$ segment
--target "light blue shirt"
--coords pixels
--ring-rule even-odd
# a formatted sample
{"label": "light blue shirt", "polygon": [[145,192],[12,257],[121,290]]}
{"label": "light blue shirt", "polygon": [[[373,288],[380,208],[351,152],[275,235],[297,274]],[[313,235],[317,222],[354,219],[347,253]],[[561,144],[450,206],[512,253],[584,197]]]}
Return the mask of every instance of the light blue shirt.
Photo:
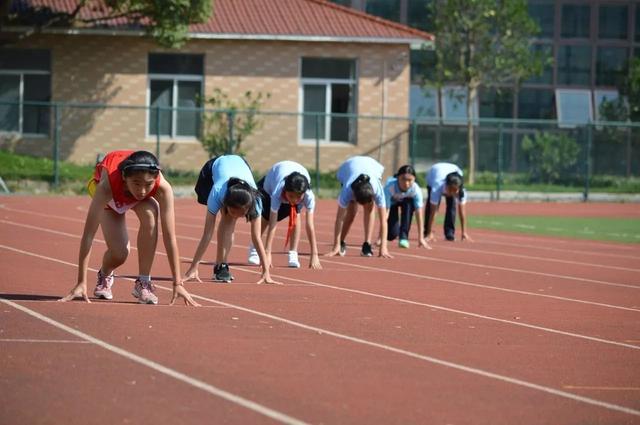
{"label": "light blue shirt", "polygon": [[386,207],[384,192],[381,181],[384,170],[384,166],[372,158],[365,156],[355,156],[346,160],[339,168],[337,174],[338,181],[342,184],[342,188],[338,198],[338,203],[341,208],[346,208],[354,198],[353,192],[351,188],[351,183],[361,174],[368,175],[374,191],[374,198],[375,204],[379,207]]}
{"label": "light blue shirt", "polygon": [[[433,205],[438,205],[443,192],[446,180],[446,176],[454,172],[463,176],[462,170],[454,164],[442,162],[433,165],[426,175],[427,184],[430,188],[430,203]],[[466,194],[464,191],[463,194],[462,199],[459,200],[462,204],[466,203]],[[454,199],[458,200],[457,197]]]}
{"label": "light blue shirt", "polygon": [[[286,177],[294,172],[298,172],[305,176],[310,183],[311,179],[308,171],[301,165],[293,161],[282,161],[273,165],[265,177],[263,188],[271,198],[271,212],[278,212],[283,200],[283,195]],[[315,205],[315,198],[311,189],[308,189],[303,195],[298,205],[303,204],[309,212],[313,212]]]}
{"label": "light blue shirt", "polygon": [[[241,179],[245,181],[252,187],[257,189],[257,187],[250,169],[242,157],[235,155],[225,155],[216,159],[212,166],[212,174],[213,186],[207,201],[207,207],[209,212],[216,215],[223,206],[223,201],[227,191],[229,179],[233,177]],[[256,203],[256,212],[261,215],[262,205],[259,198]]]}
{"label": "light blue shirt", "polygon": [[395,177],[390,177],[387,181],[384,190],[386,203],[389,208],[395,203],[399,203],[408,198],[413,200],[414,208],[418,209],[423,207],[423,197],[422,190],[418,184],[414,181],[407,191],[401,191],[398,185],[398,179]]}

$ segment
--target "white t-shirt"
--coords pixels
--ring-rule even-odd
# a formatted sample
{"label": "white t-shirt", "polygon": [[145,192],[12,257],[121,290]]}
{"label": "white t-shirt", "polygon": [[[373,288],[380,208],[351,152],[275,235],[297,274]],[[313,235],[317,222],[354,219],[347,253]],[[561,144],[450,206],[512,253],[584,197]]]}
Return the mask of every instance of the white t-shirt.
{"label": "white t-shirt", "polygon": [[[278,212],[283,200],[285,183],[285,178],[294,172],[298,172],[305,176],[310,183],[311,180],[308,171],[301,165],[293,161],[282,161],[273,165],[265,177],[263,188],[270,197],[271,203],[271,212]],[[308,189],[303,195],[298,204],[303,204],[309,212],[313,212],[315,207],[315,197],[311,189]]]}
{"label": "white t-shirt", "polygon": [[354,200],[354,196],[351,188],[351,184],[361,173],[369,176],[374,192],[374,198],[375,204],[379,207],[386,207],[384,192],[381,181],[384,170],[384,166],[372,158],[365,156],[355,156],[346,160],[339,168],[337,174],[337,178],[342,185],[342,188],[338,198],[338,203],[341,208],[346,208],[350,201]]}

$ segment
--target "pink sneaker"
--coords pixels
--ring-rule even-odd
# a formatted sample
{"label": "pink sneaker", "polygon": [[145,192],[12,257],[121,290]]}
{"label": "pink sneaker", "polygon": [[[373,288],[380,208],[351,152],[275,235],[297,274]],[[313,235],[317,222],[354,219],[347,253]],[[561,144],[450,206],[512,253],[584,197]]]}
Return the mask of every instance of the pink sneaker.
{"label": "pink sneaker", "polygon": [[113,297],[111,288],[114,282],[114,278],[113,273],[108,276],[104,275],[100,269],[97,275],[97,284],[94,290],[94,296],[102,299],[111,300]]}
{"label": "pink sneaker", "polygon": [[158,304],[158,299],[155,293],[155,289],[151,281],[145,282],[140,281],[140,279],[136,279],[132,295],[137,298],[139,303],[148,304]]}

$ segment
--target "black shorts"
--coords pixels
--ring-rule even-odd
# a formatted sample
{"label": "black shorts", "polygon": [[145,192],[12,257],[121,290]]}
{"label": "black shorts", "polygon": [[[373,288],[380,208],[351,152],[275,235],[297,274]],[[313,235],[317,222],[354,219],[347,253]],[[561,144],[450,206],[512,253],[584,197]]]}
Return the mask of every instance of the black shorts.
{"label": "black shorts", "polygon": [[[257,186],[263,198],[262,203],[262,217],[267,221],[269,221],[271,209],[271,196],[263,189],[265,177],[263,177],[257,182]],[[277,222],[281,221],[290,216],[290,212],[291,208],[289,204],[283,201],[280,206],[277,216]],[[301,213],[302,205],[300,202],[296,207],[297,213]]]}

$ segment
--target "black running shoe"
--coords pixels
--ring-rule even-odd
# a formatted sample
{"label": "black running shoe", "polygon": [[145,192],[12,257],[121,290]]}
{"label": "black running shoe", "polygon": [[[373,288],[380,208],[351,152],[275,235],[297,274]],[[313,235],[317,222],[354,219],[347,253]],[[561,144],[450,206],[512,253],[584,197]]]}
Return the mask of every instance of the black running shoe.
{"label": "black running shoe", "polygon": [[340,246],[339,255],[341,256],[345,256],[346,254],[346,243],[343,241],[340,242]]}
{"label": "black running shoe", "polygon": [[227,263],[219,263],[214,268],[214,280],[220,282],[230,283],[234,279],[229,270],[229,267]]}
{"label": "black running shoe", "polygon": [[455,241],[455,234],[453,232],[449,232],[445,234],[445,239],[448,241]]}
{"label": "black running shoe", "polygon": [[372,248],[370,243],[366,242],[364,242],[362,246],[361,256],[369,257],[373,256],[373,253]]}

